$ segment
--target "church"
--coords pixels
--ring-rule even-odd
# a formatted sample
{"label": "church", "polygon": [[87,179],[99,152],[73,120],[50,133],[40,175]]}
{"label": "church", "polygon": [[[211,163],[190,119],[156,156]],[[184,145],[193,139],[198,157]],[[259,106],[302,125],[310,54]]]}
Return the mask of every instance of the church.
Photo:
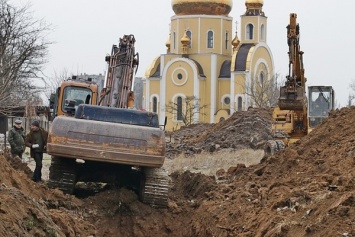
{"label": "church", "polygon": [[171,17],[169,37],[166,43],[167,51],[154,59],[146,71],[143,80],[143,108],[148,111],[158,113],[162,125],[167,117],[166,130],[176,130],[182,126],[197,123],[216,123],[231,116],[234,112],[246,110],[250,107],[257,107],[252,94],[255,88],[274,78],[274,65],[271,51],[267,44],[267,18],[263,10],[263,0],[245,0],[246,9],[240,20],[240,38],[237,31],[233,29],[233,17],[229,16],[233,5],[233,0],[170,0],[175,15]]}

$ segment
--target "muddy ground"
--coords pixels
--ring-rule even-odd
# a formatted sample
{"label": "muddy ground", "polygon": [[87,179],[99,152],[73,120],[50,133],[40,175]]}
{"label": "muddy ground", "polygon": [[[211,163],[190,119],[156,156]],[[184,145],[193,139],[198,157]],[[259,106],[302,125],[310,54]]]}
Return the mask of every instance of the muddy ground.
{"label": "muddy ground", "polygon": [[[28,178],[31,174],[31,164],[0,156],[0,236],[181,236],[241,236],[245,237],[264,236],[355,236],[355,125],[355,108],[343,108],[332,113],[329,119],[307,136],[274,156],[262,159],[260,163],[246,166],[239,161],[227,168],[219,169],[215,162],[211,162],[215,171],[215,175],[205,175],[202,169],[210,169],[205,165],[201,168],[184,167],[180,170],[169,170],[173,182],[168,208],[155,208],[139,202],[136,193],[127,189],[108,189],[86,197],[78,198],[72,195],[65,195],[60,191],[47,188],[46,183],[34,183]],[[167,135],[172,143],[167,143],[168,151],[168,163],[179,162],[183,159],[193,159],[198,156],[210,159],[221,154],[231,160],[245,153],[237,153],[242,149],[259,150],[271,134],[271,112],[258,109],[235,114],[229,119],[214,125],[195,125]]]}

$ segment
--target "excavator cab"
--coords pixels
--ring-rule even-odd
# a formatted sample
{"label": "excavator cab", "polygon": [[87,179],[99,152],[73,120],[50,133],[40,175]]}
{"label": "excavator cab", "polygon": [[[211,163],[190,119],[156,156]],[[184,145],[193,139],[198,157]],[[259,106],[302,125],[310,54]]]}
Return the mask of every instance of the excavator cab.
{"label": "excavator cab", "polygon": [[309,86],[308,89],[308,119],[309,129],[312,129],[321,123],[322,123],[323,120],[329,116],[329,112],[334,109],[334,91],[332,87],[333,86]]}
{"label": "excavator cab", "polygon": [[58,116],[65,115],[70,116],[74,116],[76,110],[80,104],[85,104],[96,105],[97,103],[98,90],[98,86],[91,81],[81,79],[77,79],[74,75],[73,78],[62,81],[60,86],[57,88],[56,93],[51,94],[50,101],[51,116],[51,120]]}

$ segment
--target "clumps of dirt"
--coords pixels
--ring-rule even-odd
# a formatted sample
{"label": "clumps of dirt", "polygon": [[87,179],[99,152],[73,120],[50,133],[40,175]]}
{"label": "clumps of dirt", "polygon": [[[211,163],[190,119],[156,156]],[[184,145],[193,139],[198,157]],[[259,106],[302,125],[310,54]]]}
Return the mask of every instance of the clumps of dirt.
{"label": "clumps of dirt", "polygon": [[184,127],[168,135],[171,140],[172,141],[167,143],[167,157],[171,158],[181,153],[188,155],[199,153],[203,151],[214,152],[224,149],[230,149],[235,150],[248,148],[255,149],[263,149],[267,141],[273,139],[272,128],[272,110],[268,109],[254,109],[252,108],[247,111],[236,112],[228,119],[216,124],[200,124]]}
{"label": "clumps of dirt", "polygon": [[13,157],[12,156],[9,150],[5,150],[5,154],[3,154],[6,159],[9,163],[15,170],[24,172],[27,176],[29,178],[30,178],[34,175],[33,174],[32,170],[28,167],[26,163],[22,162],[22,160],[21,158],[17,156]]}
{"label": "clumps of dirt", "polygon": [[188,171],[182,173],[172,173],[173,186],[169,196],[169,203],[167,208],[154,207],[146,205],[139,201],[136,193],[125,188],[108,190],[89,197],[82,200],[86,203],[86,213],[88,214],[86,219],[95,225],[97,229],[98,236],[120,236],[131,237],[160,236],[164,237],[173,236],[179,237],[188,236],[196,236],[191,233],[190,227],[194,210],[197,210],[203,201],[208,198],[209,194],[218,188],[214,177],[210,177],[200,174],[195,174]]}
{"label": "clumps of dirt", "polygon": [[276,155],[265,159],[261,164],[249,167],[239,166],[235,168],[231,168],[226,172],[221,172],[220,176],[224,178],[225,182],[219,184],[217,188],[211,192],[191,214],[192,223],[186,229],[190,230],[191,236],[310,236],[355,236],[355,126],[355,108],[344,108],[332,113],[329,119],[315,129],[308,135]]}
{"label": "clumps of dirt", "polygon": [[[96,225],[103,231],[106,226],[106,237],[115,232],[119,236],[143,236],[149,232],[153,236],[278,236],[355,236],[355,144],[355,108],[345,109],[332,113],[328,120],[310,134],[275,156],[271,156],[258,165],[247,167],[240,165],[231,168],[220,174],[225,181],[217,184],[214,178],[189,172],[172,174],[173,186],[167,209],[157,209],[144,205],[137,200],[135,193],[131,192],[121,195],[119,189],[117,195],[108,194],[90,199],[93,206],[103,203],[111,203],[102,197],[111,198],[121,204],[109,205],[98,210],[116,210],[113,214],[107,211],[108,215],[98,215]],[[217,133],[221,130],[226,131],[226,123],[211,126],[216,130],[201,132],[199,137],[193,135],[196,144],[209,143],[202,140],[211,137],[212,131]],[[228,125],[233,125],[232,119]]]}
{"label": "clumps of dirt", "polygon": [[[23,164],[19,158],[16,158],[0,156],[0,219],[1,217],[0,232],[1,236],[72,236],[90,236],[96,233],[95,227],[85,220],[80,212],[83,203],[73,196],[65,195],[60,191],[56,190],[48,189],[44,183],[35,183],[30,180],[31,171]],[[13,165],[20,170],[15,170],[12,166]]]}
{"label": "clumps of dirt", "polygon": [[199,173],[194,174],[189,171],[183,173],[175,172],[170,175],[174,181],[174,186],[172,187],[170,199],[177,201],[180,199],[200,199],[204,198],[206,193],[214,190],[217,186],[214,176],[209,176],[203,175]]}
{"label": "clumps of dirt", "polygon": [[[257,237],[332,236],[355,236],[355,125],[355,108],[344,108],[333,112],[327,120],[309,134],[276,155],[265,158],[262,163],[248,167],[241,165],[217,172],[217,179],[197,173],[185,172],[172,174],[173,186],[169,196],[168,208],[151,207],[140,202],[135,192],[124,188],[107,190],[81,200],[69,195],[63,195],[59,190],[50,190],[44,185],[31,182],[22,171],[17,171],[0,155],[0,179],[0,236],[53,236],[53,232],[60,236],[133,236],[137,237],[152,236],[200,237],[225,236]],[[230,124],[222,123],[210,127],[216,129],[188,138],[198,144],[210,144],[203,139],[218,138],[211,133],[230,135],[227,127],[234,126],[239,132],[247,128],[241,128],[231,120]],[[257,119],[258,111],[247,111],[256,115],[248,117],[256,123],[244,121],[247,126],[259,127],[258,123],[264,124]],[[244,144],[250,145],[250,141]]]}

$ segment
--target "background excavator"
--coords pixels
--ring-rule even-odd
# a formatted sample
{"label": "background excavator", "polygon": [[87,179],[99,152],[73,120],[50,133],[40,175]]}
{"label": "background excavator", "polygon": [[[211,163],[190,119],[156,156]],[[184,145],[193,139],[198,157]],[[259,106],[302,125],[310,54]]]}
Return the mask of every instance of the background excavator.
{"label": "background excavator", "polygon": [[334,89],[330,86],[308,86],[308,99],[306,95],[306,83],[307,79],[304,75],[303,58],[303,53],[300,48],[300,30],[296,13],[290,13],[290,23],[287,27],[287,41],[289,48],[289,73],[286,78],[285,85],[280,88],[280,95],[278,103],[278,107],[274,108],[273,113],[273,124],[272,128],[275,139],[267,142],[265,150],[265,155],[271,155],[285,148],[289,143],[293,143],[309,133],[315,127],[320,124],[323,120],[329,116],[329,112],[334,109]]}
{"label": "background excavator", "polygon": [[[124,35],[120,40],[119,45],[113,45],[111,54],[105,58],[108,65],[104,87],[99,97],[94,88],[83,83],[70,88],[62,86],[58,89],[56,98],[62,105],[57,107],[56,111],[62,107],[65,115],[55,117],[49,130],[47,152],[52,156],[49,177],[49,187],[58,188],[66,193],[73,194],[77,182],[99,182],[131,187],[137,191],[141,200],[146,203],[158,206],[166,206],[170,184],[170,179],[166,172],[161,168],[165,158],[165,139],[164,132],[159,123],[157,114],[133,109],[134,95],[132,88],[134,71],[138,66],[138,53],[135,53],[135,39],[133,35]],[[73,93],[71,98],[66,94],[66,90],[83,90],[91,88],[81,95],[83,100],[78,106],[75,102],[79,99],[77,93]],[[98,101],[96,106],[96,97]]]}

